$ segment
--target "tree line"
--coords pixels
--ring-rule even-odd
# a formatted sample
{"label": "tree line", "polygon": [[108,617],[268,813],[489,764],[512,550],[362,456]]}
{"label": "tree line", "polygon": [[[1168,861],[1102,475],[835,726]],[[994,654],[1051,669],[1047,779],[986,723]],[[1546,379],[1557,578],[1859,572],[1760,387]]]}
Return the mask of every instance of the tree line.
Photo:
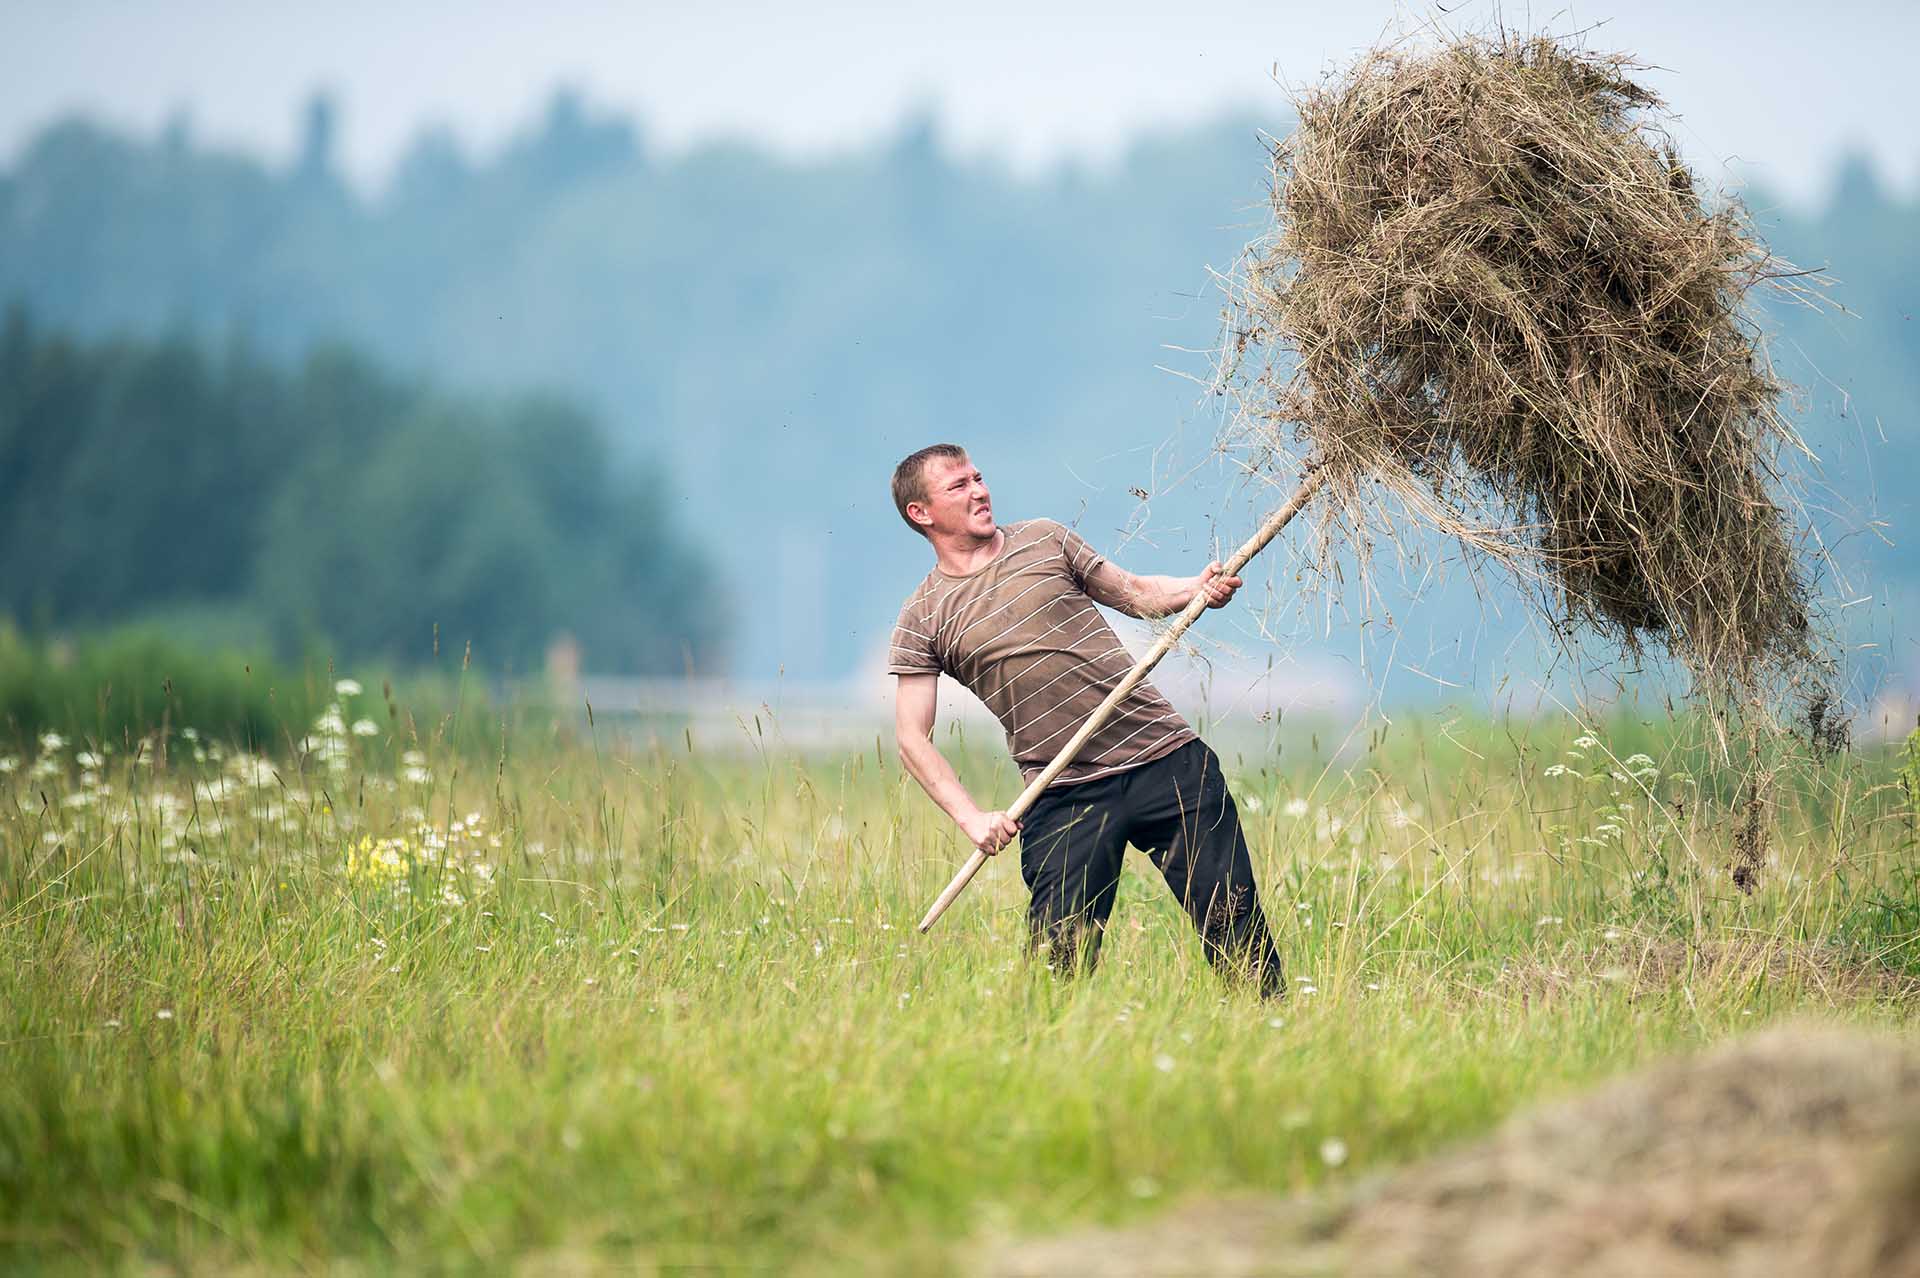
{"label": "tree line", "polygon": [[590,669],[621,673],[674,672],[723,664],[727,626],[708,562],[680,522],[662,469],[615,453],[600,422],[572,402],[547,394],[466,398],[391,372],[349,347],[329,343],[288,367],[238,343],[213,353],[185,336],[84,341],[48,328],[16,305],[0,327],[0,612],[36,634],[160,616],[227,642],[263,639],[283,654],[421,663],[437,643],[496,671],[537,669],[557,636],[572,636]]}
{"label": "tree line", "polygon": [[[344,340],[395,368],[490,392],[549,385],[593,408],[620,457],[655,455],[673,468],[675,508],[700,525],[736,527],[745,513],[758,535],[714,538],[707,550],[757,622],[734,633],[734,669],[747,675],[843,675],[881,650],[901,597],[925,570],[923,546],[901,527],[885,493],[897,457],[936,439],[969,444],[987,467],[1003,516],[1055,515],[1144,572],[1187,571],[1243,532],[1271,498],[1207,455],[1219,423],[1205,389],[1221,300],[1209,277],[1268,225],[1266,134],[1288,126],[1277,91],[1272,111],[1142,138],[1110,164],[1025,175],[949,152],[927,119],[874,146],[797,164],[737,143],[662,155],[640,125],[564,93],[499,150],[477,154],[444,131],[425,131],[381,190],[362,192],[341,179],[335,154],[353,104],[311,103],[299,158],[286,165],[204,144],[184,120],[144,137],[78,117],[50,124],[0,176],[0,299],[23,298],[45,322],[79,334],[194,332],[217,348],[239,337],[279,361],[301,361],[316,343]],[[1876,517],[1898,528],[1920,517],[1920,453],[1907,448],[1920,381],[1920,203],[1858,159],[1838,164],[1829,197],[1812,207],[1787,204],[1756,185],[1743,193],[1767,242],[1798,267],[1829,268],[1843,312],[1774,305],[1765,316],[1781,371],[1805,390],[1802,423],[1826,479],[1810,494],[1843,558],[1864,559],[1843,599],[1920,579],[1920,558],[1907,543],[1842,535]],[[1400,609],[1433,627],[1432,646],[1483,623],[1470,595]]]}

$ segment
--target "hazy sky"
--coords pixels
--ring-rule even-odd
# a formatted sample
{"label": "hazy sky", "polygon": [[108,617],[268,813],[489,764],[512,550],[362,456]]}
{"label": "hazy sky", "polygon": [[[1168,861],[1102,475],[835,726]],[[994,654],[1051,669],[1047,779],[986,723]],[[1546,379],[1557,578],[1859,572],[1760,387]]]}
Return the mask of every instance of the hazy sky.
{"label": "hazy sky", "polygon": [[[634,3],[347,0],[309,5],[257,0],[0,0],[0,162],[11,163],[30,134],[56,116],[79,108],[146,132],[184,106],[200,139],[287,157],[296,143],[298,105],[318,85],[334,89],[342,105],[342,160],[362,186],[376,187],[422,124],[445,124],[481,154],[530,122],[558,82],[574,83],[593,105],[636,114],[651,145],[671,152],[717,136],[745,137],[795,156],[842,149],[886,135],[914,108],[930,108],[948,145],[1033,169],[1067,155],[1106,159],[1136,135],[1241,108],[1272,108],[1282,97],[1272,78],[1309,82],[1392,28],[1438,11],[1374,3],[1214,0],[1084,3],[990,0],[927,7],[898,2]],[[1821,190],[1839,147],[1865,147],[1899,185],[1911,186],[1920,152],[1912,125],[1920,4],[1912,0],[1714,0],[1615,0],[1563,6],[1502,5],[1508,20],[1563,33],[1588,28],[1591,47],[1628,51],[1660,68],[1647,77],[1684,116],[1683,142],[1699,163],[1739,158],[1746,170],[1801,198]],[[1498,12],[1488,0],[1460,0],[1448,21],[1472,27]]]}

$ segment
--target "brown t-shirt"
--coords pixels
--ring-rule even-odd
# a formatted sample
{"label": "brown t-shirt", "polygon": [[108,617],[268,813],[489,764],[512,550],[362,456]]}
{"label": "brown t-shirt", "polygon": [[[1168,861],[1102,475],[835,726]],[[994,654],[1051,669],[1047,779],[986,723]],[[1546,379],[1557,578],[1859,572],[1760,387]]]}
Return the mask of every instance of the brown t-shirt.
{"label": "brown t-shirt", "polygon": [[[1005,525],[1002,554],[976,572],[960,578],[935,569],[905,603],[892,637],[888,670],[894,674],[948,673],[980,697],[1006,730],[1011,754],[1027,780],[1039,774],[1131,668],[1134,662],[1085,591],[1087,577],[1104,559],[1076,533],[1053,520],[1037,519]],[[1130,693],[1054,784],[1094,780],[1157,759],[1196,737],[1188,725],[1159,692],[1144,680]]]}

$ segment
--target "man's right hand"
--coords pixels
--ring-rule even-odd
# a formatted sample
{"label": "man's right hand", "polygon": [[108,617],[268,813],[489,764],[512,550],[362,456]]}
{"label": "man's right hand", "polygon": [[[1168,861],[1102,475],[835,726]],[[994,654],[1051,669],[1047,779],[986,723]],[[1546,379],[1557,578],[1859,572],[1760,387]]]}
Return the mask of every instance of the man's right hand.
{"label": "man's right hand", "polygon": [[978,850],[991,855],[995,854],[1014,840],[1020,830],[1020,823],[1012,818],[1004,811],[978,812],[973,817],[961,823],[964,833]]}

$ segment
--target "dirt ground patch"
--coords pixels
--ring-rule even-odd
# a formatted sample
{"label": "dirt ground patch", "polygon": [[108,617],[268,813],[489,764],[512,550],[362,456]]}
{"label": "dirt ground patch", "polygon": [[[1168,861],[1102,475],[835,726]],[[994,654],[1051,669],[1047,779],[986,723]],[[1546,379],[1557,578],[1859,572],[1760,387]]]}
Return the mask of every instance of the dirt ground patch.
{"label": "dirt ground patch", "polygon": [[1341,1274],[1518,1276],[1827,1274],[1842,1278],[1920,1274],[1920,1052],[1898,1041],[1852,1032],[1802,1027],[1766,1031],[1692,1058],[1672,1061],[1512,1120],[1484,1142],[1319,1199],[1236,1198],[1186,1202],[1149,1225],[984,1246],[976,1269],[990,1275],[1288,1275]]}

